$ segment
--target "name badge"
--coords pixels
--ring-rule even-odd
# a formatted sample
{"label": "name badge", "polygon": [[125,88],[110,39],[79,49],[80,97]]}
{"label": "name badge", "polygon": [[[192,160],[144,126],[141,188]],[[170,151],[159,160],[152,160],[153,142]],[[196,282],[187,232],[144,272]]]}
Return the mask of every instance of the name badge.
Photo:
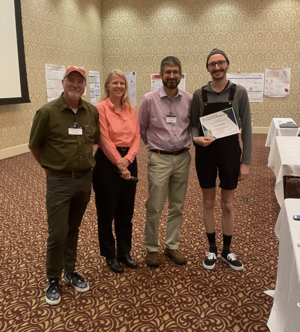
{"label": "name badge", "polygon": [[68,130],[68,134],[71,135],[83,135],[82,127],[69,127]]}
{"label": "name badge", "polygon": [[166,122],[169,123],[176,123],[176,116],[174,115],[167,115],[166,118]]}

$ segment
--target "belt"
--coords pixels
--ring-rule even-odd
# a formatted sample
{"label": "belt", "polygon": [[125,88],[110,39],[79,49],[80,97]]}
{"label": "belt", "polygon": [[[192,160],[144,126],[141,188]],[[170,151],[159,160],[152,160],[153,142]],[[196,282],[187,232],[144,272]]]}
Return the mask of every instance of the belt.
{"label": "belt", "polygon": [[116,147],[122,158],[126,156],[129,150],[129,147]]}
{"label": "belt", "polygon": [[90,169],[81,170],[71,171],[62,171],[50,169],[48,169],[50,168],[46,169],[45,168],[46,174],[51,175],[58,175],[62,177],[79,178],[80,178],[87,174],[92,170]]}
{"label": "belt", "polygon": [[165,151],[153,149],[149,149],[149,151],[154,152],[159,154],[170,155],[178,155],[183,153],[189,150],[189,147],[176,151]]}
{"label": "belt", "polygon": [[123,151],[127,151],[125,152],[129,151],[129,147],[116,147],[119,152]]}

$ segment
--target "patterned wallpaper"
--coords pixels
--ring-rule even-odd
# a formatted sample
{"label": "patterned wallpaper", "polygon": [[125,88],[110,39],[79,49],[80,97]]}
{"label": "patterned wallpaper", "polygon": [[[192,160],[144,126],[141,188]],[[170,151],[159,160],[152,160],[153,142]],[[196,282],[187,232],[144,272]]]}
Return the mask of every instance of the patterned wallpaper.
{"label": "patterned wallpaper", "polygon": [[[31,103],[18,105],[0,105],[0,150],[11,147],[28,143],[31,124],[36,110],[47,102],[46,94],[45,63],[68,66],[73,64],[84,67],[88,70],[102,70],[101,4],[99,0],[21,0],[23,31],[29,91]],[[89,91],[87,87],[87,101],[89,97]]]}
{"label": "patterned wallpaper", "polygon": [[299,103],[300,85],[299,81],[300,71],[300,0],[224,0],[220,1],[200,0],[63,0],[22,0],[22,10],[26,61],[31,104],[0,106],[0,150],[27,143],[32,120],[36,110],[46,102],[45,63],[64,65],[75,64],[84,67],[88,70],[99,70],[102,84],[106,73],[113,68],[137,72],[137,102],[140,102],[142,95],[150,91],[150,74],[158,72],[162,58],[168,55],[177,55],[182,62],[183,70],[187,75],[186,89],[191,93],[206,83],[210,77],[205,68],[206,55],[215,47],[223,49],[227,54],[231,63],[230,72],[264,72],[265,68],[291,67],[291,95],[287,98],[264,98],[264,103],[251,103],[255,127],[268,127],[273,117],[291,117],[300,124],[300,108]]}
{"label": "patterned wallpaper", "polygon": [[182,63],[183,70],[187,75],[186,90],[192,93],[198,88],[206,84],[210,77],[205,68],[206,57],[213,48],[221,48],[226,52],[231,63],[229,72],[235,72],[239,69],[243,72],[264,72],[266,68],[291,67],[291,93],[289,98],[264,98],[264,103],[251,103],[251,109],[253,113],[254,127],[269,127],[272,117],[291,117],[300,124],[300,110],[299,101],[300,87],[299,83],[300,69],[300,41],[299,37],[300,23],[300,0],[253,0],[249,1],[241,0],[174,0],[170,1],[152,0],[103,0],[102,9],[103,64],[106,72],[117,66],[123,71],[137,71],[137,99],[139,103],[142,95],[150,91],[150,74],[158,72],[161,60],[168,55],[178,56]]}

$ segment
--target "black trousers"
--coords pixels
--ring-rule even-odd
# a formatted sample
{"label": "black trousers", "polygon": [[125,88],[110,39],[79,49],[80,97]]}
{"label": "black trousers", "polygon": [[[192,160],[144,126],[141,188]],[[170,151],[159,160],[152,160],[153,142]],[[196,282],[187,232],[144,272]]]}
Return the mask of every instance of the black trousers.
{"label": "black trousers", "polygon": [[[115,240],[113,234],[112,225],[113,219],[117,245],[117,255],[122,254],[129,254],[131,250],[132,238],[132,218],[134,210],[134,205],[136,189],[136,184],[134,181],[122,179],[116,171],[118,166],[113,165],[105,155],[100,147],[95,154],[96,165],[93,170],[93,186],[95,193],[95,200],[98,218],[98,232],[100,248],[100,254],[105,257],[112,258],[116,256],[115,245]],[[127,167],[132,176],[137,176],[137,164],[136,159]],[[123,152],[124,156],[128,153]]]}

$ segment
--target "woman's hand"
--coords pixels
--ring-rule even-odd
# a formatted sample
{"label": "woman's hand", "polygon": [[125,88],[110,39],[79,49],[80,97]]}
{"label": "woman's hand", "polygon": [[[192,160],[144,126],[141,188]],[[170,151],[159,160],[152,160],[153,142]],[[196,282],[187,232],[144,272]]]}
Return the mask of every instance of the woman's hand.
{"label": "woman's hand", "polygon": [[131,175],[130,171],[126,168],[126,169],[122,171],[121,177],[126,180],[130,180],[131,179]]}
{"label": "woman's hand", "polygon": [[205,147],[211,144],[215,139],[210,138],[203,136],[199,136],[201,137],[195,137],[193,138],[193,142],[201,146]]}
{"label": "woman's hand", "polygon": [[116,165],[119,169],[121,171],[125,170],[128,167],[130,163],[128,160],[129,159],[123,158],[119,160]]}

